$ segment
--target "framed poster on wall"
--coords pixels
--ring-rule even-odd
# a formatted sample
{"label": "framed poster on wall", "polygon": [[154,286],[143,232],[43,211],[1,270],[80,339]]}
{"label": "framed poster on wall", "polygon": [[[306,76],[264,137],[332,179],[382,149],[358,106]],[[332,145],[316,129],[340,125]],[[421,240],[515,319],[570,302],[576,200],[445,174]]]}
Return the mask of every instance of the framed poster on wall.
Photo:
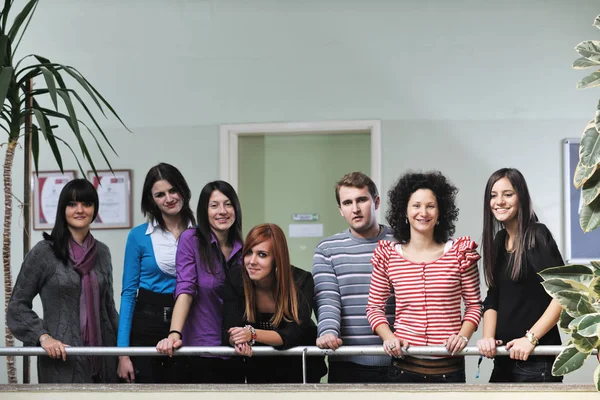
{"label": "framed poster on wall", "polygon": [[77,174],[75,170],[65,170],[64,172],[56,171],[38,171],[37,175],[33,173],[31,179],[31,184],[33,204],[33,230],[45,230],[52,229],[54,225],[60,192],[68,182],[76,178]]}
{"label": "framed poster on wall", "polygon": [[564,151],[563,155],[564,165],[564,201],[565,233],[565,250],[564,254],[565,262],[573,264],[576,263],[582,263],[586,264],[593,260],[600,260],[600,229],[585,234],[580,226],[579,217],[583,203],[581,191],[575,188],[573,181],[575,171],[579,158],[579,139],[566,139],[564,143]]}
{"label": "framed poster on wall", "polygon": [[132,227],[132,218],[131,179],[131,170],[115,170],[113,171],[97,171],[98,175],[97,177],[92,170],[87,172],[87,177],[97,190],[99,198],[99,207],[98,214],[92,225],[92,229],[123,229]]}

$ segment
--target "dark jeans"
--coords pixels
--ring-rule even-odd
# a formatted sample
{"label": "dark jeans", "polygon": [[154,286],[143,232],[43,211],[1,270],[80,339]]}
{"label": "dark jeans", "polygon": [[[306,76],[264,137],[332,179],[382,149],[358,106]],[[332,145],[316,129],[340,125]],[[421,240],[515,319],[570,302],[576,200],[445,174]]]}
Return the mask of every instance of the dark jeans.
{"label": "dark jeans", "polygon": [[221,383],[241,384],[246,383],[246,377],[247,361],[245,357],[231,357],[231,358],[223,360],[222,365],[223,370],[222,371]]}
{"label": "dark jeans", "polygon": [[392,361],[392,365],[388,369],[388,382],[393,383],[465,383],[466,379],[464,365],[458,370],[453,372],[441,374],[422,374],[409,371],[399,367]]}
{"label": "dark jeans", "polygon": [[[258,357],[256,356],[245,359],[247,383],[252,384],[300,383],[303,383],[302,358],[298,356],[264,356]],[[306,372],[307,383],[319,383],[322,376],[328,372],[324,361],[324,357],[316,356],[307,357]]]}
{"label": "dark jeans", "polygon": [[229,360],[218,358],[195,356],[191,356],[187,357],[183,357],[186,359],[186,383],[244,383],[243,380],[241,382],[233,380],[228,367]]}
{"label": "dark jeans", "polygon": [[329,368],[328,383],[383,383],[387,382],[388,366],[368,366],[346,361],[331,361],[330,357]]}
{"label": "dark jeans", "polygon": [[554,357],[547,357],[531,359],[527,361],[513,360],[507,357],[494,358],[494,367],[490,379],[490,383],[505,383],[509,382],[522,383],[562,382],[563,376],[553,376],[551,372],[554,359]]}
{"label": "dark jeans", "polygon": [[[148,346],[155,347],[160,340],[167,337],[170,327],[170,315],[165,315],[165,307],[173,306],[173,299],[172,294],[161,294],[149,292],[140,289],[134,312],[130,337],[130,346]],[[164,356],[151,357],[147,356],[131,357],[135,372],[135,383],[183,383],[186,379],[183,373],[184,357],[175,357],[171,358]]]}

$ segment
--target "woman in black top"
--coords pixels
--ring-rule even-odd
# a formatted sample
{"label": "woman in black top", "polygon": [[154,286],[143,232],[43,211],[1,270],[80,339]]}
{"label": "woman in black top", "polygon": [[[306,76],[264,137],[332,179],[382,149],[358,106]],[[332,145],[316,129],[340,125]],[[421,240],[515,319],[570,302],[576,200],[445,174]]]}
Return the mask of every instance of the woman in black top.
{"label": "woman in black top", "polygon": [[[313,309],[314,285],[312,275],[291,265],[286,238],[280,227],[274,224],[263,224],[255,227],[248,233],[243,248],[244,266],[242,270],[245,298],[245,311],[243,315],[243,326],[229,328],[229,343],[235,347],[237,353],[248,357],[252,357],[252,346],[256,344],[271,346],[281,350],[303,345],[308,346],[315,344],[317,333],[316,326],[311,319]],[[247,383],[302,383],[302,357],[283,356],[279,357],[262,356],[247,359],[245,372]],[[318,382],[327,371],[322,357],[308,357],[307,378],[308,382]]]}
{"label": "woman in black top", "polygon": [[541,284],[541,279],[536,273],[549,267],[564,265],[563,259],[548,228],[539,222],[534,211],[525,179],[517,169],[503,168],[493,173],[487,182],[484,198],[483,260],[486,283],[489,289],[484,305],[484,317],[483,338],[477,342],[481,355],[494,359],[497,345],[506,344],[506,349],[510,351],[510,357],[496,357],[490,382],[561,382],[563,377],[552,377],[551,370],[555,356],[529,356],[536,345],[561,345],[557,324],[562,307],[547,294]]}

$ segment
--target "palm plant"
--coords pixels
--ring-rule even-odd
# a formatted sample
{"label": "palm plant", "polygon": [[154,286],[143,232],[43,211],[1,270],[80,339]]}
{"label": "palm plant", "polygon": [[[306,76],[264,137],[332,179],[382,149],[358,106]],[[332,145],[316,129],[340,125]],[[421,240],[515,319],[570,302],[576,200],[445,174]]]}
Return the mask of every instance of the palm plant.
{"label": "palm plant", "polygon": [[[93,112],[78,92],[67,85],[67,81],[81,92],[85,92],[92,101],[92,108],[106,117],[105,109],[125,126],[113,108],[84,76],[73,67],[52,62],[48,58],[33,54],[17,59],[16,52],[38,5],[38,0],[27,0],[23,8],[18,11],[10,25],[9,17],[15,0],[5,0],[0,16],[0,55],[2,62],[0,73],[0,99],[3,106],[0,115],[0,126],[8,135],[3,173],[4,181],[4,207],[3,261],[4,277],[5,310],[12,292],[11,261],[12,177],[14,155],[21,138],[28,136],[31,142],[31,151],[35,169],[38,168],[40,136],[48,143],[58,167],[63,171],[63,160],[59,144],[66,147],[73,155],[83,175],[83,168],[79,158],[67,141],[57,135],[59,124],[62,123],[61,132],[71,132],[74,136],[83,159],[87,161],[94,172],[97,172],[86,142],[92,139],[109,168],[111,166],[104,150],[108,146],[112,152],[116,153],[98,122]],[[14,357],[7,357],[8,382],[17,383]],[[5,327],[5,346],[13,346],[14,339],[10,331]],[[88,125],[79,119],[76,111],[80,111],[88,121]],[[26,121],[30,121],[30,129],[24,129]],[[82,131],[88,132],[89,136],[82,135]]]}
{"label": "palm plant", "polygon": [[[552,370],[553,375],[564,375],[580,368],[594,350],[600,348],[600,262],[592,261],[590,265],[569,265],[549,268],[539,273],[544,280],[543,285],[547,292],[560,303],[563,309],[559,321],[560,328],[570,335],[565,348],[557,357]],[[599,101],[594,119],[589,122],[584,131],[580,143],[579,160],[574,177],[574,185],[582,190],[583,205],[580,215],[580,226],[585,233],[592,231],[600,226],[600,103]],[[588,40],[577,45],[575,49],[582,56],[573,62],[573,68],[582,69],[600,66],[600,40]],[[600,69],[577,82],[578,89],[600,86]],[[600,392],[600,365],[594,371],[594,380],[596,387]],[[600,29],[600,15],[594,19],[593,26]]]}

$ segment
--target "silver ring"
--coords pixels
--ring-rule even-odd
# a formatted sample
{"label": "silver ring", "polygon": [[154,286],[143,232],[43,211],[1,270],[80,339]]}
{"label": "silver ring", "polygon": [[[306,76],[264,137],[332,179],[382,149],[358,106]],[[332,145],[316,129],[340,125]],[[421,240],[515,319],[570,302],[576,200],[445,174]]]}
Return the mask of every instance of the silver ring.
{"label": "silver ring", "polygon": [[392,343],[388,345],[388,347],[391,351],[392,350],[395,348],[395,344],[393,343]]}

